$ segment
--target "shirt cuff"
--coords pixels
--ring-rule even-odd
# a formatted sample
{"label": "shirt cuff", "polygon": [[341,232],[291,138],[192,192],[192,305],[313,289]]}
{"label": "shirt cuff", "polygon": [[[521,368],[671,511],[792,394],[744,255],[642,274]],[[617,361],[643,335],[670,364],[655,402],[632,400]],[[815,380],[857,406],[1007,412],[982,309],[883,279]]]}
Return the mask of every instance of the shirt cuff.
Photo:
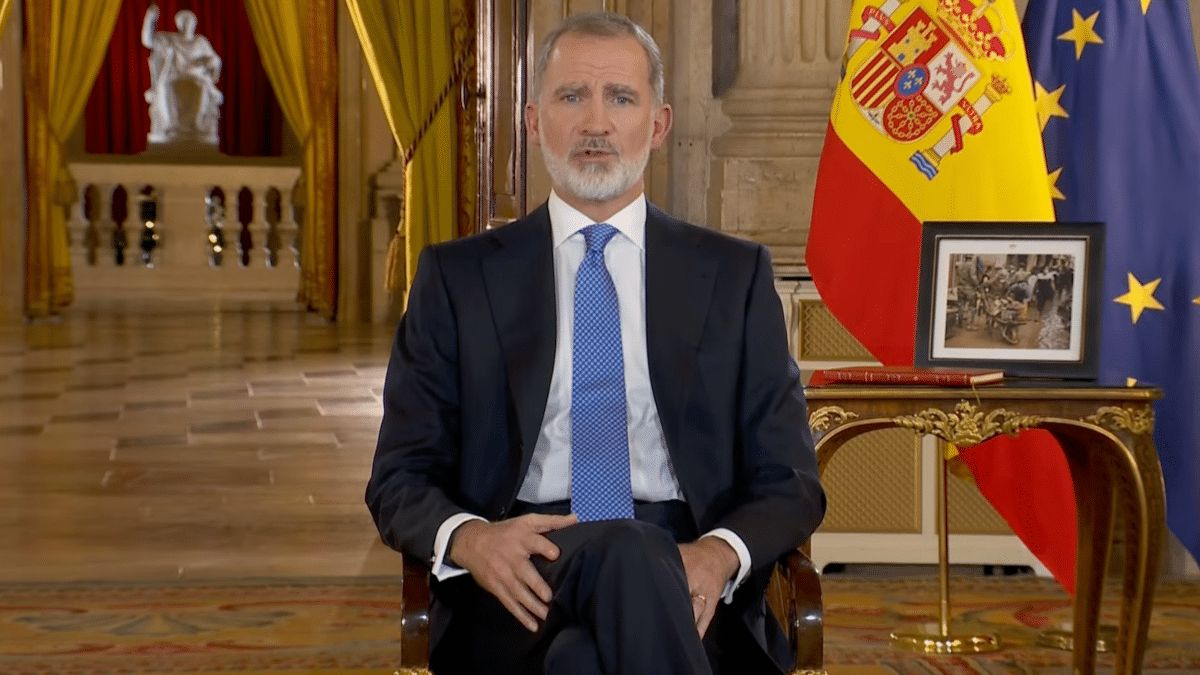
{"label": "shirt cuff", "polygon": [[727,582],[722,597],[726,604],[732,603],[734,591],[741,585],[748,575],[751,569],[751,559],[749,551],[742,539],[732,531],[726,528],[717,528],[703,535],[720,538],[731,546],[737,554],[739,561],[738,573],[733,580]]}
{"label": "shirt cuff", "polygon": [[487,522],[484,518],[465,512],[447,518],[441,525],[436,533],[431,564],[431,570],[437,580],[442,581],[468,573],[466,569],[454,565],[447,557],[447,547],[452,534],[461,524],[473,520],[480,520]]}

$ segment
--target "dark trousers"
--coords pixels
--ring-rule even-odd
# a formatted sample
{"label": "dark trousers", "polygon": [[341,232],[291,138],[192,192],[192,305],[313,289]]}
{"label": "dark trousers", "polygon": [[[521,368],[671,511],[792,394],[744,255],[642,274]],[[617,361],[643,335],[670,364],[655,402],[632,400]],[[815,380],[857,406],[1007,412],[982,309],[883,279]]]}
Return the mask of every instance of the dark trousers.
{"label": "dark trousers", "polygon": [[[778,673],[731,607],[722,603],[702,642],[696,630],[689,589],[676,542],[693,541],[697,535],[686,505],[680,501],[635,504],[636,519],[584,523],[546,534],[562,551],[558,560],[552,562],[535,555],[533,562],[554,591],[549,614],[536,634],[527,630],[489,593],[479,587],[466,575],[438,584],[438,598],[453,607],[453,618],[447,633],[431,654],[435,675],[478,675],[494,673],[525,675],[707,675],[711,673]],[[540,505],[518,504],[513,513],[568,513],[569,502]]]}

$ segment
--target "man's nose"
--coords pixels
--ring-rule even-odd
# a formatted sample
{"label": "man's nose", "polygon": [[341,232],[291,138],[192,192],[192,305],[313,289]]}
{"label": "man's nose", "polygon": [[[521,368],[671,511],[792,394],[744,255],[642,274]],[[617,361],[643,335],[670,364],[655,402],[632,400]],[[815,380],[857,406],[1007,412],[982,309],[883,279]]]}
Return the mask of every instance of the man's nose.
{"label": "man's nose", "polygon": [[584,135],[595,136],[606,135],[612,131],[612,119],[610,113],[602,97],[593,97],[585,107],[585,114],[581,130]]}

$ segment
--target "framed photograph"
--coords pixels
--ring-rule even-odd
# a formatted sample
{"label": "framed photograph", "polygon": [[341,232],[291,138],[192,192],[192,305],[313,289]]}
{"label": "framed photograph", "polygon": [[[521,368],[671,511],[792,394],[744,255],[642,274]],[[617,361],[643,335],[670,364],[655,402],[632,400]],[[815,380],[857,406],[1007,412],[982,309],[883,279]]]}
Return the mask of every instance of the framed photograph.
{"label": "framed photograph", "polygon": [[917,366],[986,367],[1001,369],[1009,376],[1090,379],[1096,378],[1105,227],[1100,223],[944,222],[930,222],[923,225],[915,359]]}

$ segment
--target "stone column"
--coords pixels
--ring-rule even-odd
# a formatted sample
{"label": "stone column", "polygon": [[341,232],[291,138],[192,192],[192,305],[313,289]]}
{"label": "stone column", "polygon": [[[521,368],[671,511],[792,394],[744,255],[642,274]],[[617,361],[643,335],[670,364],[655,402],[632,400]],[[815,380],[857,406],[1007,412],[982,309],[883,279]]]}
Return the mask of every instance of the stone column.
{"label": "stone column", "polygon": [[[397,149],[377,90],[344,3],[338,1],[338,192],[338,322],[348,324],[373,322],[394,325],[404,295],[391,293],[384,285],[386,253],[395,224],[381,232],[376,229],[374,219],[376,179],[397,158]],[[279,257],[281,265],[290,264],[295,255],[291,248],[296,232],[293,218],[284,215],[279,230],[283,247]],[[402,166],[397,166],[393,172],[397,178],[383,180],[403,194]]]}
{"label": "stone column", "polygon": [[816,172],[837,80],[851,0],[741,0],[738,9],[738,75],[732,88],[724,96],[723,109],[733,126],[713,141],[709,190],[708,221],[712,227],[769,245],[778,273],[802,273],[804,251],[809,227]]}

